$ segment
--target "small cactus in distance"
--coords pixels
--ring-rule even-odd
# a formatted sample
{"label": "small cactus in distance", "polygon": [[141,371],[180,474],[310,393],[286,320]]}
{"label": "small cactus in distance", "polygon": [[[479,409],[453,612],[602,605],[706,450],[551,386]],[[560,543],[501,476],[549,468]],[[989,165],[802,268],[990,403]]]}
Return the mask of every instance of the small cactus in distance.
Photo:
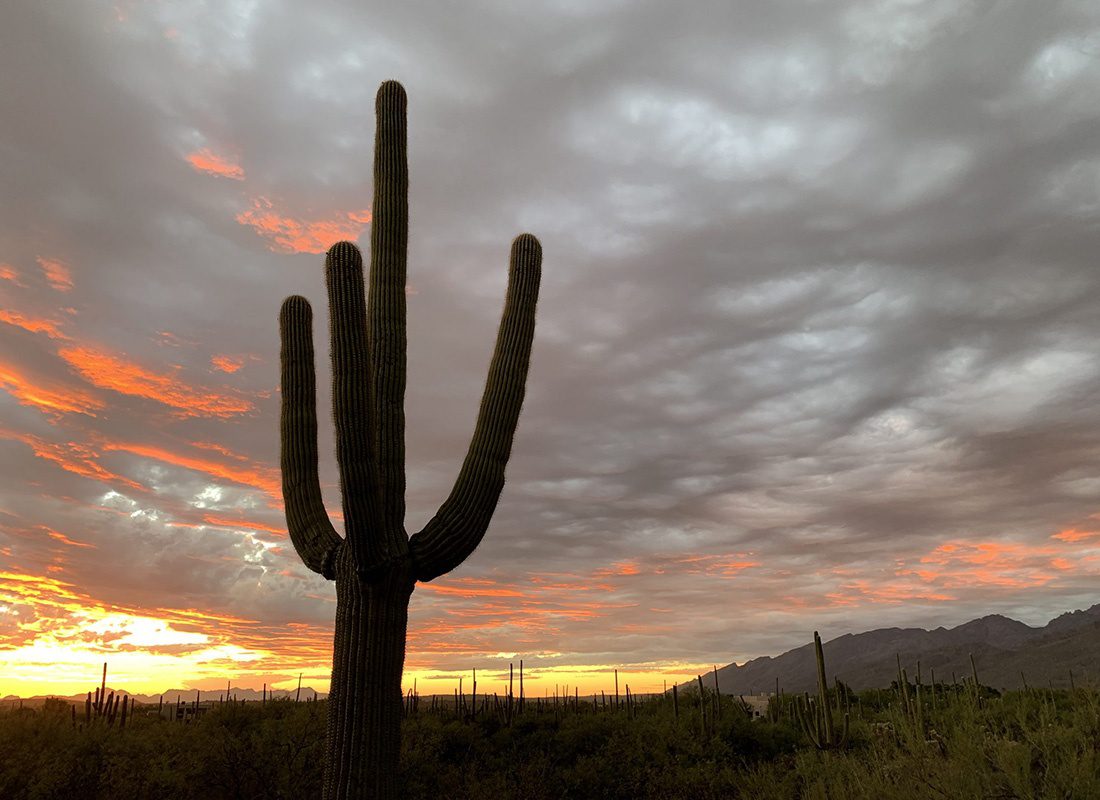
{"label": "small cactus in distance", "polygon": [[842,730],[838,736],[834,728],[833,713],[829,703],[822,645],[819,634],[815,630],[814,635],[815,653],[817,665],[819,694],[817,698],[811,698],[806,695],[796,698],[793,709],[801,727],[814,746],[821,750],[842,748],[847,742],[849,733],[849,712],[844,712]]}
{"label": "small cactus in distance", "polygon": [[399,82],[386,81],[377,93],[369,288],[365,295],[360,251],[348,241],[335,244],[326,255],[325,274],[330,309],[336,454],[340,469],[345,535],[337,535],[323,506],[318,475],[317,429],[311,307],[303,296],[288,297],[281,308],[281,468],[288,529],[296,550],[306,566],[336,583],[337,603],[322,798],[392,798],[400,795],[396,782],[402,710],[401,684],[410,597],[417,581],[431,581],[460,565],[480,543],[497,504],[525,391],[541,272],[541,246],[535,237],[524,233],[513,241],[506,301],[474,434],[451,494],[423,530],[409,537],[404,527],[405,503],[406,262],[408,225],[406,127],[406,94]]}

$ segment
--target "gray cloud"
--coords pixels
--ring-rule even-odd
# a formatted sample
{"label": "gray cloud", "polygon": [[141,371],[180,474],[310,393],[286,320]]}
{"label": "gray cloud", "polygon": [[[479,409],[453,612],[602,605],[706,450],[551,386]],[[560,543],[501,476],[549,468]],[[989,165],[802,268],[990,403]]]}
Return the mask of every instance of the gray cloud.
{"label": "gray cloud", "polygon": [[[0,280],[2,307],[60,319],[69,337],[205,393],[247,398],[253,409],[223,418],[182,417],[155,400],[88,385],[44,335],[2,324],[3,361],[39,382],[60,382],[103,399],[96,416],[46,416],[3,385],[4,464],[0,569],[42,571],[54,552],[24,532],[40,522],[98,546],[68,555],[64,573],[103,601],[245,612],[274,625],[287,617],[325,625],[328,589],[302,568],[285,539],[279,552],[256,543],[268,534],[172,528],[166,522],[203,523],[196,498],[220,486],[220,512],[279,527],[280,510],[263,488],[133,452],[102,451],[103,442],[126,442],[252,470],[276,465],[277,306],[284,295],[301,292],[313,300],[322,377],[327,326],[319,255],[281,252],[237,217],[263,197],[281,219],[334,220],[369,206],[374,87],[388,76],[402,79],[410,94],[411,210],[408,427],[410,530],[429,519],[461,462],[490,356],[511,236],[527,228],[541,237],[547,258],[531,381],[504,497],[486,543],[453,577],[507,584],[539,598],[533,575],[563,573],[578,586],[600,584],[593,618],[541,615],[523,641],[565,663],[721,662],[799,644],[807,631],[950,622],[997,610],[1035,621],[1094,600],[1100,538],[1051,539],[1060,530],[1096,528],[1100,479],[1098,319],[1100,14],[1089,4],[883,3],[869,4],[627,3],[464,6],[462,14],[419,2],[383,7],[234,1],[200,15],[169,4],[26,5],[2,12],[0,76],[6,123],[0,138],[0,262],[17,270],[26,286]],[[25,436],[89,445],[107,470],[148,487],[142,497],[35,456]],[[423,649],[419,661],[439,670],[486,662],[520,628],[469,629],[483,648],[467,659]],[[455,621],[450,597],[423,591],[414,600],[413,628]],[[243,181],[198,172],[185,160],[203,148],[241,167]],[[72,292],[49,290],[34,259],[61,258],[73,271]],[[113,487],[160,519],[93,511]],[[756,566],[695,571],[687,556]],[[331,459],[322,471],[330,509],[340,507]],[[211,368],[213,355],[236,355],[243,365],[231,375]],[[637,574],[598,574],[629,561]]]}

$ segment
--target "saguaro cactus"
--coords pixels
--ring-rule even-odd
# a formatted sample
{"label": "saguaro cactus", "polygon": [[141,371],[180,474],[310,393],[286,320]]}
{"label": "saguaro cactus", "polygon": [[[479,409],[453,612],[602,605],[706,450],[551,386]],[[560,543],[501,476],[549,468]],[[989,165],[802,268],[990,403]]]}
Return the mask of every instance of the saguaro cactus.
{"label": "saguaro cactus", "polygon": [[336,533],[323,506],[319,484],[312,315],[308,300],[297,295],[285,299],[280,314],[282,407],[281,422],[281,466],[288,532],[306,566],[336,583],[337,603],[323,790],[323,798],[389,798],[397,795],[396,772],[400,744],[401,688],[409,602],[416,581],[431,581],[462,563],[481,542],[498,500],[525,391],[541,272],[541,247],[534,235],[522,234],[513,241],[506,301],[474,434],[452,492],[423,530],[409,537],[405,531],[404,398],[406,379],[406,260],[408,227],[406,125],[406,94],[399,82],[386,81],[377,93],[369,291],[364,297],[362,257],[353,243],[339,242],[328,251],[325,270],[330,309],[334,416],[345,528],[344,537]]}
{"label": "saguaro cactus", "polygon": [[821,750],[841,748],[847,743],[849,731],[849,712],[845,710],[843,716],[843,728],[839,738],[835,735],[832,711],[829,701],[822,644],[819,634],[815,630],[814,635],[815,654],[817,666],[819,694],[815,700],[807,695],[796,697],[793,708],[796,717],[807,736],[816,747]]}

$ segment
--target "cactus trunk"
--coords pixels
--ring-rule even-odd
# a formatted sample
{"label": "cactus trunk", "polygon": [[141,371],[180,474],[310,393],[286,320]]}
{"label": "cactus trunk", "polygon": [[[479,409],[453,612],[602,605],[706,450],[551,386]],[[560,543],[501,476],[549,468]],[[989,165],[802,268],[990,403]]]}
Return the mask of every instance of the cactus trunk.
{"label": "cactus trunk", "polygon": [[395,575],[365,590],[357,579],[337,580],[337,609],[332,676],[328,704],[328,733],[322,795],[333,800],[348,798],[386,798],[399,796],[396,766],[399,757],[402,710],[401,682],[405,650],[409,599],[412,588],[411,579]]}
{"label": "cactus trunk", "polygon": [[834,732],[832,715],[828,700],[828,693],[823,653],[823,648],[819,633],[814,631],[814,644],[818,678],[819,696],[823,713],[825,738],[831,743],[834,739]]}

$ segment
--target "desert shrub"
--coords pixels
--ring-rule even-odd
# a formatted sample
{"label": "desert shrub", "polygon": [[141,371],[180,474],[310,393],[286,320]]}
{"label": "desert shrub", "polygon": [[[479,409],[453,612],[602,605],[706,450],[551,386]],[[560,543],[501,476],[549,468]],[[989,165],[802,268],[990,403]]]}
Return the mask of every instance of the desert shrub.
{"label": "desert shrub", "polygon": [[[1100,695],[1079,688],[1076,692],[1033,690],[977,699],[969,691],[939,695],[934,709],[926,696],[922,721],[906,715],[890,692],[863,701],[865,719],[852,719],[850,742],[844,749],[820,752],[810,746],[790,720],[751,720],[731,701],[704,734],[697,705],[682,701],[678,720],[670,703],[658,701],[639,706],[633,717],[625,710],[527,713],[506,724],[498,714],[486,713],[471,721],[424,712],[404,721],[401,769],[409,800],[444,797],[453,800],[559,800],[568,798],[610,800],[687,800],[811,798],[950,798],[1001,797],[1100,800]],[[119,797],[188,800],[240,800],[317,797],[321,777],[326,704],[282,702],[219,705],[193,723],[177,724],[140,711],[124,728],[83,724],[83,706],[74,727],[69,706],[58,700],[37,709],[5,709],[0,716],[0,796],[6,800],[94,800]]]}

